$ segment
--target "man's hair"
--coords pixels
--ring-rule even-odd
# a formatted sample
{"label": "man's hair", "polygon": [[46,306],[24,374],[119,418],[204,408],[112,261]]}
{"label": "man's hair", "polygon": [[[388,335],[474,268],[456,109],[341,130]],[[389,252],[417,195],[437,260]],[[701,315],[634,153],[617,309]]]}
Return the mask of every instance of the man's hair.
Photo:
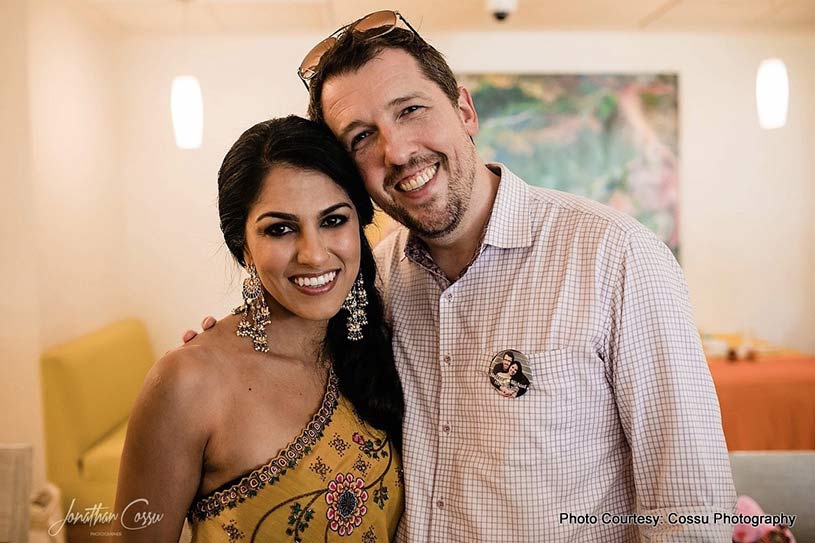
{"label": "man's hair", "polygon": [[455,107],[458,101],[458,85],[454,75],[441,53],[425,41],[417,34],[401,28],[395,28],[384,35],[373,37],[381,29],[373,29],[363,32],[347,32],[342,35],[334,46],[322,56],[315,75],[310,81],[309,92],[310,96],[308,114],[312,120],[325,124],[321,101],[322,89],[326,81],[332,77],[354,72],[358,70],[370,61],[386,48],[403,50],[416,60],[424,76],[438,85]]}

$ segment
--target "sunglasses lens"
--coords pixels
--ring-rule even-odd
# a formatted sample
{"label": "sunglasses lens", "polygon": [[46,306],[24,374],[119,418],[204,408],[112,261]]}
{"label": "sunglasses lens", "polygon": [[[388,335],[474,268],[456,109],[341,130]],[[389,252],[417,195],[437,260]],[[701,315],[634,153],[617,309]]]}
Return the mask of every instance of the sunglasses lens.
{"label": "sunglasses lens", "polygon": [[[341,28],[332,35],[314,46],[304,58],[298,70],[298,74],[306,83],[315,76],[322,56],[335,45],[339,36],[348,31],[355,33],[362,33],[376,29],[382,29],[378,34],[368,35],[364,39],[371,39],[387,33],[396,28],[400,17],[397,12],[389,10],[383,10],[369,14],[351,25]],[[415,33],[411,26],[410,30]]]}
{"label": "sunglasses lens", "polygon": [[312,48],[304,58],[298,70],[301,77],[308,79],[312,78],[315,74],[321,58],[335,43],[337,39],[332,36],[322,41]]}
{"label": "sunglasses lens", "polygon": [[365,32],[372,29],[382,27],[395,27],[398,21],[396,13],[394,11],[384,10],[369,14],[354,24],[353,29],[356,32]]}

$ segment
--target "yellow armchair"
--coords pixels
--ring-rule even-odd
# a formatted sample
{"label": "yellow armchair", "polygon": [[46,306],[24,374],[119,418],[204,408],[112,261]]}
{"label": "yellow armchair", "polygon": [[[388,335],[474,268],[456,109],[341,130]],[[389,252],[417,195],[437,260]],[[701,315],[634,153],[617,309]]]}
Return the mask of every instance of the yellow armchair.
{"label": "yellow armchair", "polygon": [[64,512],[75,499],[74,512],[101,502],[103,506],[113,508],[119,463],[130,411],[146,375],[155,359],[144,325],[136,319],[129,319],[112,325],[45,352],[41,359],[45,430],[47,475],[61,490]]}

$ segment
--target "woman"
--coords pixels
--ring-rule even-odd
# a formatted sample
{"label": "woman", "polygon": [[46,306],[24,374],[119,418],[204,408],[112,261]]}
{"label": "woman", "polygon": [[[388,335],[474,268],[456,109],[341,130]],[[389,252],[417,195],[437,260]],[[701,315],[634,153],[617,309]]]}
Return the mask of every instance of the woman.
{"label": "woman", "polygon": [[375,278],[375,263],[362,229],[373,220],[373,208],[353,163],[326,128],[294,116],[260,123],[244,133],[227,153],[219,174],[219,211],[224,239],[233,256],[250,273],[243,286],[244,305],[205,334],[160,359],[148,376],[131,415],[120,471],[116,507],[121,516],[125,541],[177,541],[186,515],[191,523],[194,541],[387,541],[393,537],[402,508],[403,494],[398,451],[403,403]]}
{"label": "woman", "polygon": [[500,372],[495,375],[494,380],[495,385],[503,396],[513,398],[521,396],[526,393],[529,385],[529,380],[523,373],[522,367],[518,361],[514,361],[510,363],[506,372]]}

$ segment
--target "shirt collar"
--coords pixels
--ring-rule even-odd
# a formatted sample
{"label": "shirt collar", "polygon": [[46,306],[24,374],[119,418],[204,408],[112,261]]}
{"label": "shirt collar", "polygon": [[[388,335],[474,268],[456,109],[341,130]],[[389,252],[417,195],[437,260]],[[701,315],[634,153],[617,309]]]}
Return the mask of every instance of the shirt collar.
{"label": "shirt collar", "polygon": [[[501,178],[482,245],[490,245],[501,248],[521,248],[531,246],[533,240],[531,224],[529,220],[528,197],[528,187],[525,182],[515,175],[504,165],[500,163],[488,163],[488,167]],[[426,244],[411,231],[408,236],[404,251],[406,257],[444,276],[433,262]]]}
{"label": "shirt collar", "polygon": [[532,229],[528,204],[528,196],[529,188],[527,184],[513,173],[504,165],[500,163],[491,163],[486,165],[492,170],[500,175],[501,179],[483,243],[501,248],[521,248],[531,246],[533,241]]}

